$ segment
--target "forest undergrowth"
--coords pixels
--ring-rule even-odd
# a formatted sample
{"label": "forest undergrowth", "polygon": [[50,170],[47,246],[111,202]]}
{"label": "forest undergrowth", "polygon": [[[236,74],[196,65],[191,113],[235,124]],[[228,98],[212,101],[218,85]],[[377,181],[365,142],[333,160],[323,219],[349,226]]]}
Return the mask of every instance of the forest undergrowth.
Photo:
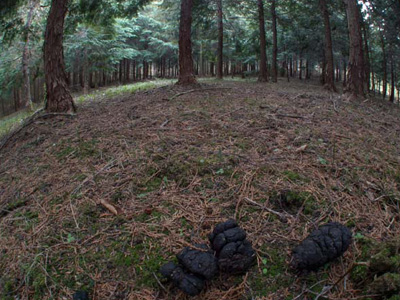
{"label": "forest undergrowth", "polygon": [[[187,88],[169,85],[134,93],[111,94],[104,99],[82,102],[75,117],[55,116],[38,119],[15,135],[0,152],[0,299],[70,299],[75,290],[87,290],[93,299],[186,299],[186,296],[163,281],[158,271],[161,265],[170,260],[185,246],[206,241],[207,235],[216,224],[229,218],[236,218],[257,251],[257,265],[244,276],[220,276],[208,284],[204,292],[193,299],[387,299],[393,296],[378,294],[370,289],[372,280],[365,265],[379,245],[400,236],[400,111],[398,106],[375,99],[348,102],[338,94],[332,94],[313,83],[280,80],[278,84],[237,81],[210,81]],[[343,257],[315,273],[296,275],[289,267],[290,251],[315,228],[329,221],[337,221],[351,227],[354,237],[352,245]]]}

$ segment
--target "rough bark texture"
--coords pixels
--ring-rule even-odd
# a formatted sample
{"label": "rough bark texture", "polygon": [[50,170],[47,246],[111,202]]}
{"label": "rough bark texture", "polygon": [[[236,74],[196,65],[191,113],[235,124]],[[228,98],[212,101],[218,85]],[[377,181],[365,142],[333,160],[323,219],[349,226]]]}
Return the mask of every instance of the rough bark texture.
{"label": "rough bark texture", "polygon": [[367,91],[370,92],[371,88],[371,75],[370,77],[371,69],[370,58],[369,51],[368,40],[367,27],[364,21],[362,24],[363,33],[364,37],[364,43],[365,63],[365,68],[367,87]]}
{"label": "rough bark texture", "polygon": [[44,51],[44,59],[45,77],[47,98],[46,107],[46,111],[51,112],[75,112],[76,110],[73,100],[68,88],[64,62],[63,47],[63,42],[64,20],[68,10],[68,0],[53,0],[47,21],[45,36]]}
{"label": "rough bark texture", "polygon": [[192,54],[191,32],[192,16],[193,0],[181,0],[181,15],[180,20],[179,43],[179,73],[178,84],[184,85],[189,84],[193,84],[197,82],[194,76],[194,72]]}
{"label": "rough bark texture", "polygon": [[382,63],[383,75],[383,89],[382,93],[383,95],[383,99],[387,98],[386,97],[387,91],[387,58],[385,44],[384,36],[381,30],[380,29],[380,34],[381,44],[383,59]]}
{"label": "rough bark texture", "polygon": [[395,80],[394,63],[394,58],[392,54],[391,61],[391,89],[390,98],[389,100],[393,103],[394,103],[395,97]]}
{"label": "rough bark texture", "polygon": [[272,77],[272,82],[277,82],[278,73],[277,66],[278,43],[277,40],[277,25],[276,4],[276,0],[272,0],[271,3],[272,26],[273,36],[273,41],[272,70],[271,69]]}
{"label": "rough bark texture", "polygon": [[350,46],[350,50],[348,70],[348,79],[347,81],[346,92],[352,95],[352,97],[365,97],[365,79],[364,62],[363,45],[361,31],[360,18],[360,11],[356,0],[345,0],[347,13],[349,34]]}
{"label": "rough bark texture", "polygon": [[266,46],[265,24],[264,11],[264,7],[263,0],[258,0],[259,23],[260,39],[260,72],[259,76],[258,81],[265,82],[269,81],[268,80],[267,67]]}
{"label": "rough bark texture", "polygon": [[330,19],[327,5],[326,0],[319,0],[319,3],[323,19],[324,19],[325,35],[325,61],[326,65],[325,72],[324,76],[325,88],[332,91],[337,91],[334,82],[334,71],[333,50],[331,32]]}
{"label": "rough bark texture", "polygon": [[222,80],[223,76],[223,15],[222,0],[217,0],[218,16],[218,40],[217,61],[217,78]]}
{"label": "rough bark texture", "polygon": [[30,32],[30,28],[32,23],[33,17],[33,13],[36,6],[36,0],[30,0],[29,2],[30,6],[24,30],[25,31],[24,38],[24,46],[22,58],[22,68],[24,85],[24,89],[23,102],[21,105],[22,108],[26,107],[32,104],[32,101],[30,85],[30,72],[29,68],[30,60],[29,54]]}

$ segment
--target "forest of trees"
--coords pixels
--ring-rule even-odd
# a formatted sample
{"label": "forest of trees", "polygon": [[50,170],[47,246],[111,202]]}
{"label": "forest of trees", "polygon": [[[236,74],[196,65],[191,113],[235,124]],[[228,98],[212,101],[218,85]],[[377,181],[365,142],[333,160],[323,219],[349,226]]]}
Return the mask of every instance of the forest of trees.
{"label": "forest of trees", "polygon": [[76,109],[70,92],[82,91],[87,93],[89,89],[155,78],[179,78],[178,84],[190,84],[196,82],[196,76],[215,76],[221,79],[225,76],[257,76],[259,81],[277,82],[278,76],[287,80],[318,79],[328,90],[337,91],[339,87],[352,96],[364,97],[372,93],[392,102],[399,101],[400,83],[400,0],[346,0],[342,1],[320,0],[184,0],[180,1],[168,0],[160,1],[138,0],[111,1],[77,0],[7,0],[0,2],[0,117],[25,108],[34,103],[46,103],[46,111],[61,112],[71,112]]}

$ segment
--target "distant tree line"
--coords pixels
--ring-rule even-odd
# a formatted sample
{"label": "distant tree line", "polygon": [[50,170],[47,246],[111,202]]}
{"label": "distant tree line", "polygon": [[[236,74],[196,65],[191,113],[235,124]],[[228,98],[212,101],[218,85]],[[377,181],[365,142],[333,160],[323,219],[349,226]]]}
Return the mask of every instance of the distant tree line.
{"label": "distant tree line", "polygon": [[161,1],[135,0],[114,1],[98,0],[5,0],[0,3],[0,113],[5,115],[45,100],[47,111],[70,112],[76,110],[70,92],[81,91],[87,93],[89,89],[155,78],[178,78],[178,84],[195,84],[197,76],[214,76],[220,79],[226,76],[257,76],[259,81],[277,82],[279,76],[286,81],[292,78],[305,79],[318,76],[321,84],[331,91],[337,91],[340,85],[352,97],[364,97],[370,93],[380,94],[383,98],[394,102],[399,99],[400,83],[400,0],[345,0],[341,1],[323,0],[242,0],[165,0]]}

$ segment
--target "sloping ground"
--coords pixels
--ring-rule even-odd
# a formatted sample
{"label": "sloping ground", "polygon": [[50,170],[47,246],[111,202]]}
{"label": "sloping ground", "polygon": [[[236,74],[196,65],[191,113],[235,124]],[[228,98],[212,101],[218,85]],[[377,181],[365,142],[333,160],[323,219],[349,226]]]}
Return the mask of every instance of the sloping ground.
{"label": "sloping ground", "polygon": [[[368,293],[367,286],[357,286],[351,279],[352,268],[362,257],[364,249],[361,239],[384,241],[400,235],[399,191],[400,181],[400,110],[395,106],[375,101],[347,103],[311,84],[281,82],[277,85],[226,81],[205,83],[188,89],[171,86],[82,105],[77,116],[73,118],[58,116],[40,119],[20,132],[0,153],[0,293],[4,299],[51,299],[70,299],[75,290],[88,290],[94,299],[187,299],[184,295],[166,283],[162,288],[157,281],[159,267],[187,245],[197,242],[205,242],[214,225],[234,216],[246,231],[258,254],[258,265],[243,277],[219,275],[197,299],[310,299],[328,297],[332,299],[351,299]],[[319,272],[297,276],[288,267],[291,249],[317,226],[328,221],[339,221],[351,227],[356,237],[349,251],[340,259]]]}

